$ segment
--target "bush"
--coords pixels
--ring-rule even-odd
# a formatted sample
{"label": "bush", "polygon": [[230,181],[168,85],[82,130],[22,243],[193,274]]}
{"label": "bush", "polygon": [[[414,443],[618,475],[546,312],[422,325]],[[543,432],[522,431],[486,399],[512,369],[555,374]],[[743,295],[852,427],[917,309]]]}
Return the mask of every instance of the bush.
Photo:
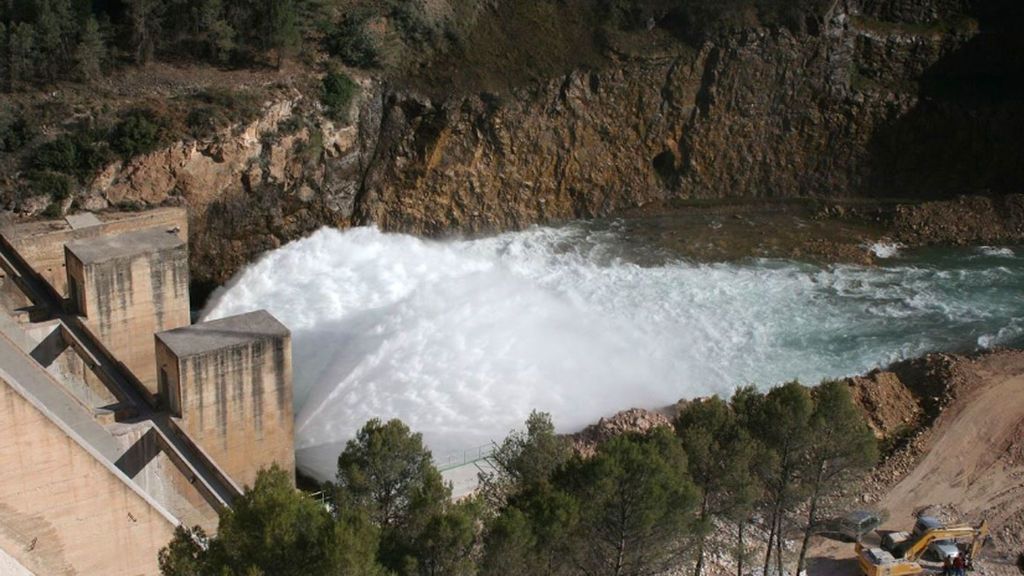
{"label": "bush", "polygon": [[46,195],[56,202],[61,201],[71,196],[74,186],[73,180],[68,175],[47,171],[42,172],[35,172],[30,175],[30,187],[34,195]]}
{"label": "bush", "polygon": [[35,136],[35,131],[24,118],[19,118],[12,120],[5,118],[0,118],[0,152],[13,152],[21,148]]}
{"label": "bush", "polygon": [[114,128],[111,134],[110,141],[111,147],[127,159],[137,155],[152,151],[166,140],[168,128],[165,119],[152,110],[141,109],[128,112]]}
{"label": "bush", "polygon": [[224,112],[227,118],[238,121],[256,116],[260,112],[259,99],[251,93],[243,91],[236,91],[212,88],[196,93],[193,98],[203,103],[211,106]]}
{"label": "bush", "polygon": [[78,149],[71,138],[61,138],[42,144],[36,149],[33,160],[33,166],[41,170],[48,170],[66,173],[74,173],[78,170],[79,162]]}
{"label": "bush", "polygon": [[201,106],[191,109],[187,115],[186,122],[190,133],[197,138],[213,132],[226,121],[224,115],[220,113],[212,106]]}
{"label": "bush", "polygon": [[333,72],[326,75],[323,80],[322,87],[321,101],[327,109],[329,116],[337,121],[348,122],[351,102],[358,90],[358,85],[348,76],[342,72]]}
{"label": "bush", "polygon": [[381,66],[380,48],[376,39],[366,30],[366,19],[350,16],[346,16],[335,29],[326,33],[326,46],[330,54],[339,58],[347,65],[365,69]]}
{"label": "bush", "polygon": [[91,133],[87,131],[79,131],[45,143],[36,148],[32,156],[31,164],[34,169],[41,171],[54,172],[81,177],[88,175],[101,167],[110,160],[110,154],[103,144],[96,141]]}

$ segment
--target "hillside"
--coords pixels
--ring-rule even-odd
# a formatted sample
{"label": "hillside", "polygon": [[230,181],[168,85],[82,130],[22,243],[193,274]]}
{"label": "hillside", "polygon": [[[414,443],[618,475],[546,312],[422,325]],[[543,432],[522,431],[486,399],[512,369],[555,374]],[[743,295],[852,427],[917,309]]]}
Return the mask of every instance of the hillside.
{"label": "hillside", "polygon": [[574,218],[599,216],[657,201],[808,198],[829,200],[865,197],[887,201],[950,198],[961,194],[1004,195],[1024,188],[1015,139],[1021,131],[1021,4],[1009,1],[874,0],[749,2],[742,0],[711,10],[701,2],[446,2],[296,2],[293,17],[276,23],[288,34],[263,38],[259,10],[221,9],[219,22],[237,33],[223,62],[210,49],[213,37],[168,24],[142,54],[129,50],[139,38],[124,13],[111,12],[103,74],[86,82],[45,74],[15,82],[3,99],[0,199],[12,218],[30,218],[81,210],[137,209],[157,205],[187,205],[193,218],[193,274],[198,282],[220,283],[256,254],[326,225],[376,224],[384,229],[434,235],[499,231]]}
{"label": "hillside", "polygon": [[[1010,350],[973,357],[939,355],[904,363],[865,379],[854,379],[857,389],[876,398],[865,406],[880,429],[897,433],[909,422],[921,425],[909,438],[908,444],[884,463],[867,483],[865,505],[884,512],[887,519],[881,530],[908,530],[919,513],[935,514],[950,522],[990,523],[993,539],[984,554],[984,574],[1017,574],[1013,565],[1024,544],[1024,428],[1020,416],[1024,411],[1024,397],[1019,393],[1024,383],[1024,353]],[[857,574],[850,545],[825,541],[817,548],[818,566],[812,561],[810,574]]]}

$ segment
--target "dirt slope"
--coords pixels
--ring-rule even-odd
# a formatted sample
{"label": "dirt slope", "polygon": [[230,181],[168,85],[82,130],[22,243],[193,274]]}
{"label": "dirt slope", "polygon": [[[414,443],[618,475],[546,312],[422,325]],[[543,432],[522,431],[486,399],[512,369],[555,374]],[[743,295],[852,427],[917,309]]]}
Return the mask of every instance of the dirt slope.
{"label": "dirt slope", "polygon": [[971,361],[963,360],[977,377],[942,414],[936,421],[925,456],[907,476],[889,491],[881,501],[881,506],[890,512],[890,522],[894,528],[907,523],[916,511],[929,505],[958,511],[964,521],[979,521],[985,517],[993,527],[993,533],[998,548],[1022,549],[1024,537],[1024,353],[1015,351],[990,355]]}
{"label": "dirt slope", "polygon": [[[921,436],[915,450],[921,455],[908,472],[881,493],[877,506],[890,514],[882,529],[909,529],[917,513],[926,510],[950,520],[975,523],[985,518],[992,528],[993,544],[987,550],[982,575],[1019,574],[1010,561],[1024,550],[1024,351],[1003,351],[974,358],[953,357],[949,372],[958,375],[946,391],[949,401],[928,431]],[[855,564],[843,561],[852,557],[852,546],[826,543],[817,548],[810,575],[856,574]]]}

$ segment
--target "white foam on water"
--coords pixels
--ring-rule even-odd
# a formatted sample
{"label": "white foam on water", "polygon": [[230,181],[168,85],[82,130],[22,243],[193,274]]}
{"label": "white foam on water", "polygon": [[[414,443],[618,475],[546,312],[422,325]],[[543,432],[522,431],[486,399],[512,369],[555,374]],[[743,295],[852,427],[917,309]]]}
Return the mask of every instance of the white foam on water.
{"label": "white foam on water", "polygon": [[1017,286],[1021,270],[1002,267],[975,273],[930,267],[823,267],[766,259],[743,264],[700,264],[677,262],[645,267],[632,263],[612,232],[593,232],[580,225],[555,229],[539,228],[474,241],[430,241],[364,228],[341,231],[326,229],[270,253],[243,271],[213,298],[204,316],[210,319],[266,307],[293,331],[297,453],[299,467],[320,479],[331,478],[341,446],[369,417],[400,418],[423,435],[437,457],[502,438],[534,409],[551,412],[561,431],[572,431],[626,407],[661,407],[684,397],[729,392],[748,382],[767,387],[795,377],[807,382],[854,373],[934,349],[995,344],[1021,336],[1024,303],[998,292],[999,285]]}
{"label": "white foam on water", "polygon": [[866,246],[868,252],[881,259],[889,259],[898,256],[905,247],[902,243],[892,242],[879,241]]}
{"label": "white foam on water", "polygon": [[981,246],[976,249],[978,253],[984,256],[1010,258],[1017,256],[1014,250],[1008,247],[986,246]]}

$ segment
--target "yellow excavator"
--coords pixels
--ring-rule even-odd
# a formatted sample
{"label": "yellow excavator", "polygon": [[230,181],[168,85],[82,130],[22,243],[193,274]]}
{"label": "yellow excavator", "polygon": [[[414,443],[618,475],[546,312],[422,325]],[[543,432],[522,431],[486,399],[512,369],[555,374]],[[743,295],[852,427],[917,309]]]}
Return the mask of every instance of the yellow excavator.
{"label": "yellow excavator", "polygon": [[988,539],[989,532],[986,521],[977,526],[963,525],[938,527],[897,543],[891,550],[864,546],[858,541],[855,548],[858,562],[864,576],[910,576],[924,573],[925,569],[918,561],[932,543],[938,541],[971,538],[971,541],[965,552],[969,567]]}

